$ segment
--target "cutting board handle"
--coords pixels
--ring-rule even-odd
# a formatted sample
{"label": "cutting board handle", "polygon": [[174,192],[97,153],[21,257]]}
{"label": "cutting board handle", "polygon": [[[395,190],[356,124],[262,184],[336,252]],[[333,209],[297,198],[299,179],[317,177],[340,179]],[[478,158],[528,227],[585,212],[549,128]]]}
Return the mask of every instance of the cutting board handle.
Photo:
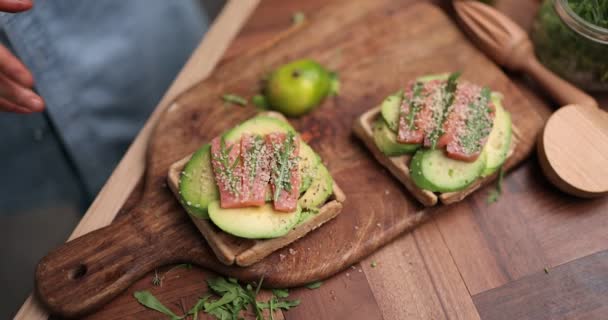
{"label": "cutting board handle", "polygon": [[68,242],[53,251],[41,260],[37,267],[35,276],[37,292],[41,299],[53,313],[57,313],[70,317],[77,317],[103,305],[162,262],[166,262],[166,255],[161,252],[150,252],[150,242],[155,240],[149,235],[139,231],[144,226],[138,226],[138,220],[127,218]]}

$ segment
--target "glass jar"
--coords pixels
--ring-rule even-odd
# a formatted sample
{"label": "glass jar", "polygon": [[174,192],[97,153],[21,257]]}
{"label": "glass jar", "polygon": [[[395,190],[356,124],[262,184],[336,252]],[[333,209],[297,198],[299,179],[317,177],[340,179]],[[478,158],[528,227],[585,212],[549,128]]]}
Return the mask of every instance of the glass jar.
{"label": "glass jar", "polygon": [[591,91],[608,91],[608,29],[593,24],[585,20],[573,11],[567,0],[544,0],[533,26],[532,35],[536,54],[541,62],[563,78],[584,89]]}

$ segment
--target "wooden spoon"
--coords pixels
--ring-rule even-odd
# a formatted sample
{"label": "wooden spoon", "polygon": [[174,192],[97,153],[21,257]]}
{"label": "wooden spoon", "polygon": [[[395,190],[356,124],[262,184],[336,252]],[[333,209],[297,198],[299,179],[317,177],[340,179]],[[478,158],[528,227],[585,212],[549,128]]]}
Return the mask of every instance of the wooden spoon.
{"label": "wooden spoon", "polygon": [[596,100],[553,73],[539,63],[534,53],[532,44],[526,32],[510,19],[492,7],[476,1],[454,1],[454,8],[464,25],[465,29],[482,50],[498,64],[513,70],[525,72],[530,75],[561,105],[568,105],[551,115],[539,138],[538,149],[539,158],[543,171],[549,180],[563,191],[581,197],[592,197],[608,194],[608,114],[599,109]]}
{"label": "wooden spoon", "polygon": [[465,29],[480,48],[498,64],[512,70],[525,72],[531,76],[561,105],[575,104],[593,106],[598,107],[596,100],[571,84],[556,75],[541,64],[536,58],[531,40],[526,32],[508,17],[492,7],[478,1],[467,0],[465,1],[454,1],[454,7],[457,14],[463,23]]}

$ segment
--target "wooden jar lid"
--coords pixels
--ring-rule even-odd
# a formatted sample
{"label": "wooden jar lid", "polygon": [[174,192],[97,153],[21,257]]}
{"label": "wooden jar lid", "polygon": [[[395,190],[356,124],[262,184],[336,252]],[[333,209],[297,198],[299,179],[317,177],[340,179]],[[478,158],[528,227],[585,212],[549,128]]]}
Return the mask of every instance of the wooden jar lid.
{"label": "wooden jar lid", "polygon": [[548,120],[539,138],[538,149],[539,160],[545,175],[551,182],[564,192],[581,197],[595,197],[608,194],[608,113],[598,108],[579,105],[567,105],[555,112]]}

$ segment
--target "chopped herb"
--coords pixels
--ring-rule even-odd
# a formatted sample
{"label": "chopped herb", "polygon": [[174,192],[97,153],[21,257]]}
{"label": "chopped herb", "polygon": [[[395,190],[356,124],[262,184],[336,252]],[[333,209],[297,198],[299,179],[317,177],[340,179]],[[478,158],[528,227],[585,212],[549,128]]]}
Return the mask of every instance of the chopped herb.
{"label": "chopped herb", "polygon": [[222,97],[223,101],[227,103],[234,104],[242,106],[246,106],[248,102],[247,99],[235,94],[224,94]]}
{"label": "chopped herb", "polygon": [[295,135],[290,131],[282,145],[274,147],[274,159],[272,167],[273,175],[272,177],[275,190],[274,191],[273,199],[276,203],[279,198],[281,191],[291,192],[292,188],[291,181],[291,170],[298,165],[297,161],[294,161],[292,155],[296,146]]}
{"label": "chopped herb", "polygon": [[157,298],[148,291],[138,291],[134,293],[134,296],[140,304],[148,308],[155,310],[164,314],[168,316],[173,320],[179,320],[185,318],[182,316],[178,316],[172,311],[161,303]]}
{"label": "chopped herb", "polygon": [[377,262],[376,261],[372,261],[371,263],[371,267],[374,268],[377,266]]}
{"label": "chopped herb", "polygon": [[265,110],[270,108],[269,102],[268,101],[266,97],[262,94],[258,94],[252,97],[252,103],[259,108]]}
{"label": "chopped herb", "polygon": [[489,88],[485,87],[481,89],[481,93],[476,101],[472,102],[468,105],[468,109],[469,115],[466,120],[466,128],[464,133],[459,138],[461,144],[464,150],[468,154],[472,154],[480,151],[483,146],[482,141],[489,135],[492,128],[492,120],[490,116],[491,110],[489,107],[491,92]]}
{"label": "chopped herb", "polygon": [[301,11],[296,11],[298,12],[294,12],[292,16],[292,24],[295,26],[297,26],[305,22],[306,21],[306,17],[305,13]]}
{"label": "chopped herb", "polygon": [[449,107],[453,104],[457,87],[457,80],[460,76],[460,72],[457,72],[450,74],[444,87],[443,86],[442,104],[442,108],[441,112],[433,114],[433,119],[436,125],[432,131],[429,135],[429,138],[431,142],[431,149],[435,149],[439,138],[443,133],[443,126],[440,124],[443,124],[447,115]]}
{"label": "chopped herb", "polygon": [[488,195],[486,202],[489,204],[496,202],[498,200],[502,193],[502,185],[504,174],[504,168],[501,166],[499,170],[499,174],[495,190],[491,190]]}
{"label": "chopped herb", "polygon": [[234,172],[234,170],[239,163],[240,157],[237,156],[231,164],[230,161],[230,153],[235,145],[233,144],[227,147],[224,137],[220,137],[220,148],[219,155],[212,153],[212,159],[220,163],[221,167],[218,174],[222,180],[226,182],[224,186],[225,190],[233,194],[239,194],[239,183],[240,179]]}
{"label": "chopped herb", "polygon": [[306,288],[311,289],[316,289],[320,287],[323,283],[323,281],[315,281],[317,282],[310,283],[306,285]]}
{"label": "chopped herb", "polygon": [[251,147],[247,151],[245,157],[245,165],[249,171],[249,175],[248,179],[249,181],[250,187],[252,190],[258,170],[262,164],[264,160],[264,155],[266,148],[263,137],[259,135],[255,135],[253,143]]}
{"label": "chopped herb", "polygon": [[549,273],[549,269],[550,268],[546,267],[545,266],[544,271],[547,275]]}
{"label": "chopped herb", "polygon": [[410,110],[407,116],[407,120],[408,126],[410,130],[415,130],[415,125],[414,121],[417,113],[420,111],[422,106],[419,100],[420,95],[421,96],[423,85],[421,82],[416,82],[413,89],[412,98],[407,102],[410,106]]}

